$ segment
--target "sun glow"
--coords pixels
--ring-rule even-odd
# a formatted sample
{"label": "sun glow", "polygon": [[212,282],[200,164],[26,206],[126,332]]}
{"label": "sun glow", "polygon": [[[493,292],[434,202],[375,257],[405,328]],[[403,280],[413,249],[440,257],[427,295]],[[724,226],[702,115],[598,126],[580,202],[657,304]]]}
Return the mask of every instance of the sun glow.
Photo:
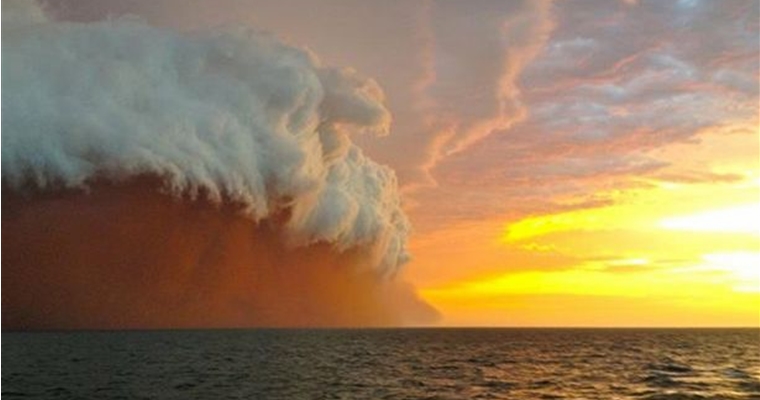
{"label": "sun glow", "polygon": [[726,273],[728,279],[733,285],[734,291],[741,292],[751,292],[760,293],[760,252],[734,252],[730,253],[719,253],[707,254],[703,256],[704,263],[695,269],[706,271],[714,271]]}
{"label": "sun glow", "polygon": [[755,203],[728,208],[708,211],[690,215],[667,218],[660,221],[659,226],[666,229],[705,232],[753,233],[760,235],[760,203]]}

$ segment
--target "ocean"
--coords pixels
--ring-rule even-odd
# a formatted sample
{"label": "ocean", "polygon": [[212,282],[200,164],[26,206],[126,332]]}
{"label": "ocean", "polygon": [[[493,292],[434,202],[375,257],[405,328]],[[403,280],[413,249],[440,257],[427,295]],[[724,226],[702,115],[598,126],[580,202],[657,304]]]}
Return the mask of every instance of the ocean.
{"label": "ocean", "polygon": [[423,329],[219,330],[2,333],[2,399],[395,399],[760,399],[760,329],[481,329],[427,328]]}

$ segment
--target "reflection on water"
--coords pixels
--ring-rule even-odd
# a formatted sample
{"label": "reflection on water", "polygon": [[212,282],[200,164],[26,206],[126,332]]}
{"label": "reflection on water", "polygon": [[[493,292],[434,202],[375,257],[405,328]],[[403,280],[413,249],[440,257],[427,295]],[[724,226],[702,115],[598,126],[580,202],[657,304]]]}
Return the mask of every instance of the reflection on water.
{"label": "reflection on water", "polygon": [[760,399],[760,331],[755,329],[707,330],[491,329],[384,329],[376,330],[263,330],[37,333],[2,333],[2,396],[6,399],[26,398],[169,399],[308,399],[312,398],[379,399],[423,398],[448,399],[476,398],[491,399]]}

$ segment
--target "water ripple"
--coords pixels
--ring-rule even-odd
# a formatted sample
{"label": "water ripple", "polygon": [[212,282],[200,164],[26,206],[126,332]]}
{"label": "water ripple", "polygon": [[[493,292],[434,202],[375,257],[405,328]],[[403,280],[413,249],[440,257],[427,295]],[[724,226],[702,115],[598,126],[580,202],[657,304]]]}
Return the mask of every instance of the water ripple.
{"label": "water ripple", "polygon": [[4,333],[2,344],[2,397],[9,399],[57,399],[80,398],[115,399],[396,399],[639,399],[643,400],[760,399],[760,332],[751,329],[717,330],[446,329],[388,329],[384,330],[264,330],[40,333]]}

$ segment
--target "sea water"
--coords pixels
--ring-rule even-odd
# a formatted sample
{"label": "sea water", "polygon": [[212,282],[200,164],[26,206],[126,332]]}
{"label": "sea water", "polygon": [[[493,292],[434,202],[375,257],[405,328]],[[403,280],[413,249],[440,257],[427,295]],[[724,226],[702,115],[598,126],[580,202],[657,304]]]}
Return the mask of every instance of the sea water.
{"label": "sea water", "polygon": [[15,399],[519,399],[760,399],[760,329],[353,329],[307,330],[235,330],[2,333],[2,399]]}

